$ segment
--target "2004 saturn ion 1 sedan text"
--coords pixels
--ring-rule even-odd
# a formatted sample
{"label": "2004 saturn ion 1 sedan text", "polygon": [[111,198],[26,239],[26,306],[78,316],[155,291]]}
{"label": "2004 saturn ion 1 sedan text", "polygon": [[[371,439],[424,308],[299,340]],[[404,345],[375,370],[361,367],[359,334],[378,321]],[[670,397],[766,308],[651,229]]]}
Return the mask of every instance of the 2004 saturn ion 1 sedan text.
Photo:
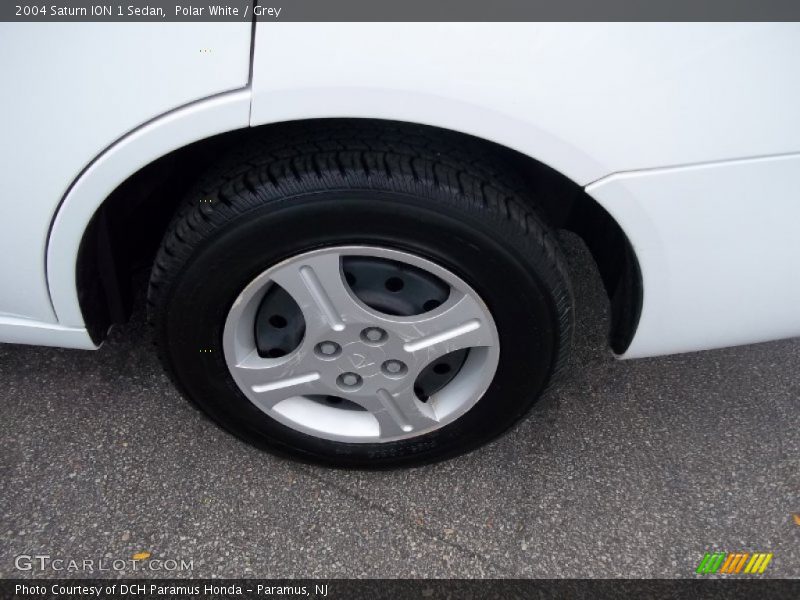
{"label": "2004 saturn ion 1 sedan text", "polygon": [[521,418],[568,362],[574,317],[571,284],[556,230],[572,230],[585,241],[604,280],[612,311],[610,346],[621,359],[690,351],[800,335],[800,195],[800,26],[796,24],[299,23],[3,23],[0,27],[2,143],[0,147],[0,341],[96,349],[112,325],[128,318],[133,274],[148,270],[147,311],[162,360],[180,389],[226,429],[261,447],[332,465],[381,467],[433,461],[472,449],[497,436]]}

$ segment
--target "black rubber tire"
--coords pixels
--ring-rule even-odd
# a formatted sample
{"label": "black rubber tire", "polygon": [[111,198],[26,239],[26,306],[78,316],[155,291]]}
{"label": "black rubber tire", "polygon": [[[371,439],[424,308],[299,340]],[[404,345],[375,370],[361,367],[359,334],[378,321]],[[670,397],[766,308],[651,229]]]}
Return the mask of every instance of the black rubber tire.
{"label": "black rubber tire", "polygon": [[[462,139],[419,127],[365,123],[355,127],[287,126],[276,141],[259,141],[232,154],[210,173],[180,208],[164,239],[153,268],[148,295],[148,313],[164,365],[183,392],[226,429],[260,447],[305,460],[331,465],[375,468],[419,464],[449,457],[475,448],[499,435],[524,415],[567,361],[573,325],[572,296],[563,255],[551,230],[528,208],[535,199],[524,198],[500,165]],[[333,442],[300,433],[265,415],[242,394],[228,372],[221,345],[223,326],[231,304],[245,286],[260,273],[281,260],[315,248],[348,244],[372,244],[411,252],[442,265],[468,282],[480,295],[493,314],[500,337],[500,363],[492,385],[480,401],[459,420],[429,434],[409,440],[375,444]]]}

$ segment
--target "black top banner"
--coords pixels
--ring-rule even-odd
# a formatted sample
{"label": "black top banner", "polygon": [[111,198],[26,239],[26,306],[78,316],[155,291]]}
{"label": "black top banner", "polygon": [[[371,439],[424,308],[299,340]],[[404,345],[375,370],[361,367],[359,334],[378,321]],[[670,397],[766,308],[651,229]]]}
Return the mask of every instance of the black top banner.
{"label": "black top banner", "polygon": [[254,18],[263,22],[553,22],[558,21],[635,22],[674,21],[682,22],[800,21],[800,0],[465,0],[289,0],[274,2],[270,0],[219,0],[211,2],[196,0],[0,0],[0,22],[173,22],[250,21]]}

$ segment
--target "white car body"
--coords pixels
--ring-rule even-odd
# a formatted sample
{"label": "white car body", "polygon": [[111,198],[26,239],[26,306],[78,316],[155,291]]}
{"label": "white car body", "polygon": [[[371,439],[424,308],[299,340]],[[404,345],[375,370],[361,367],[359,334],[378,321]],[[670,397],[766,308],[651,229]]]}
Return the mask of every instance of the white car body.
{"label": "white car body", "polygon": [[641,274],[639,317],[620,356],[629,358],[713,348],[800,335],[800,202],[795,184],[800,167],[800,24],[765,24],[329,23],[257,23],[67,24],[0,24],[1,121],[0,172],[0,341],[92,349],[100,342],[89,333],[77,283],[78,251],[92,217],[117,187],[144,167],[175,150],[222,133],[288,121],[322,118],[372,118],[423,124],[469,134],[509,148],[550,167],[578,185],[613,217],[629,241]]}

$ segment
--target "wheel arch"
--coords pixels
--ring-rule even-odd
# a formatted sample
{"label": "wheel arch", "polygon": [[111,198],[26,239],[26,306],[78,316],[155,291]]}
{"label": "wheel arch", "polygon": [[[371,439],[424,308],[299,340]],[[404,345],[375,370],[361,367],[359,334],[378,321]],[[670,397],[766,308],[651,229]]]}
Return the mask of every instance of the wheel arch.
{"label": "wheel arch", "polygon": [[[134,297],[130,281],[140,268],[146,269],[177,205],[196,175],[211,165],[219,153],[253,136],[281,135],[281,128],[291,126],[291,122],[247,127],[249,97],[243,92],[219,96],[209,110],[187,110],[171,116],[167,128],[173,131],[149,132],[147,125],[119,142],[127,147],[107,158],[102,156],[72,185],[54,220],[48,251],[47,269],[51,295],[60,323],[86,327],[96,345],[101,343],[110,325],[126,320]],[[530,193],[526,195],[532,205],[553,227],[573,231],[584,240],[598,267],[611,304],[610,345],[615,352],[623,353],[634,336],[643,301],[642,279],[636,255],[626,235],[614,218],[576,182],[537,159],[500,144],[462,132],[405,122],[402,126],[427,128],[477,141],[487,153],[500,154],[505,164],[523,180]],[[132,172],[124,166],[125,159],[140,166]],[[318,119],[319,123],[349,121],[356,119]],[[80,202],[68,201],[77,193]],[[112,171],[115,179],[103,171]],[[377,126],[386,121],[374,120]]]}

